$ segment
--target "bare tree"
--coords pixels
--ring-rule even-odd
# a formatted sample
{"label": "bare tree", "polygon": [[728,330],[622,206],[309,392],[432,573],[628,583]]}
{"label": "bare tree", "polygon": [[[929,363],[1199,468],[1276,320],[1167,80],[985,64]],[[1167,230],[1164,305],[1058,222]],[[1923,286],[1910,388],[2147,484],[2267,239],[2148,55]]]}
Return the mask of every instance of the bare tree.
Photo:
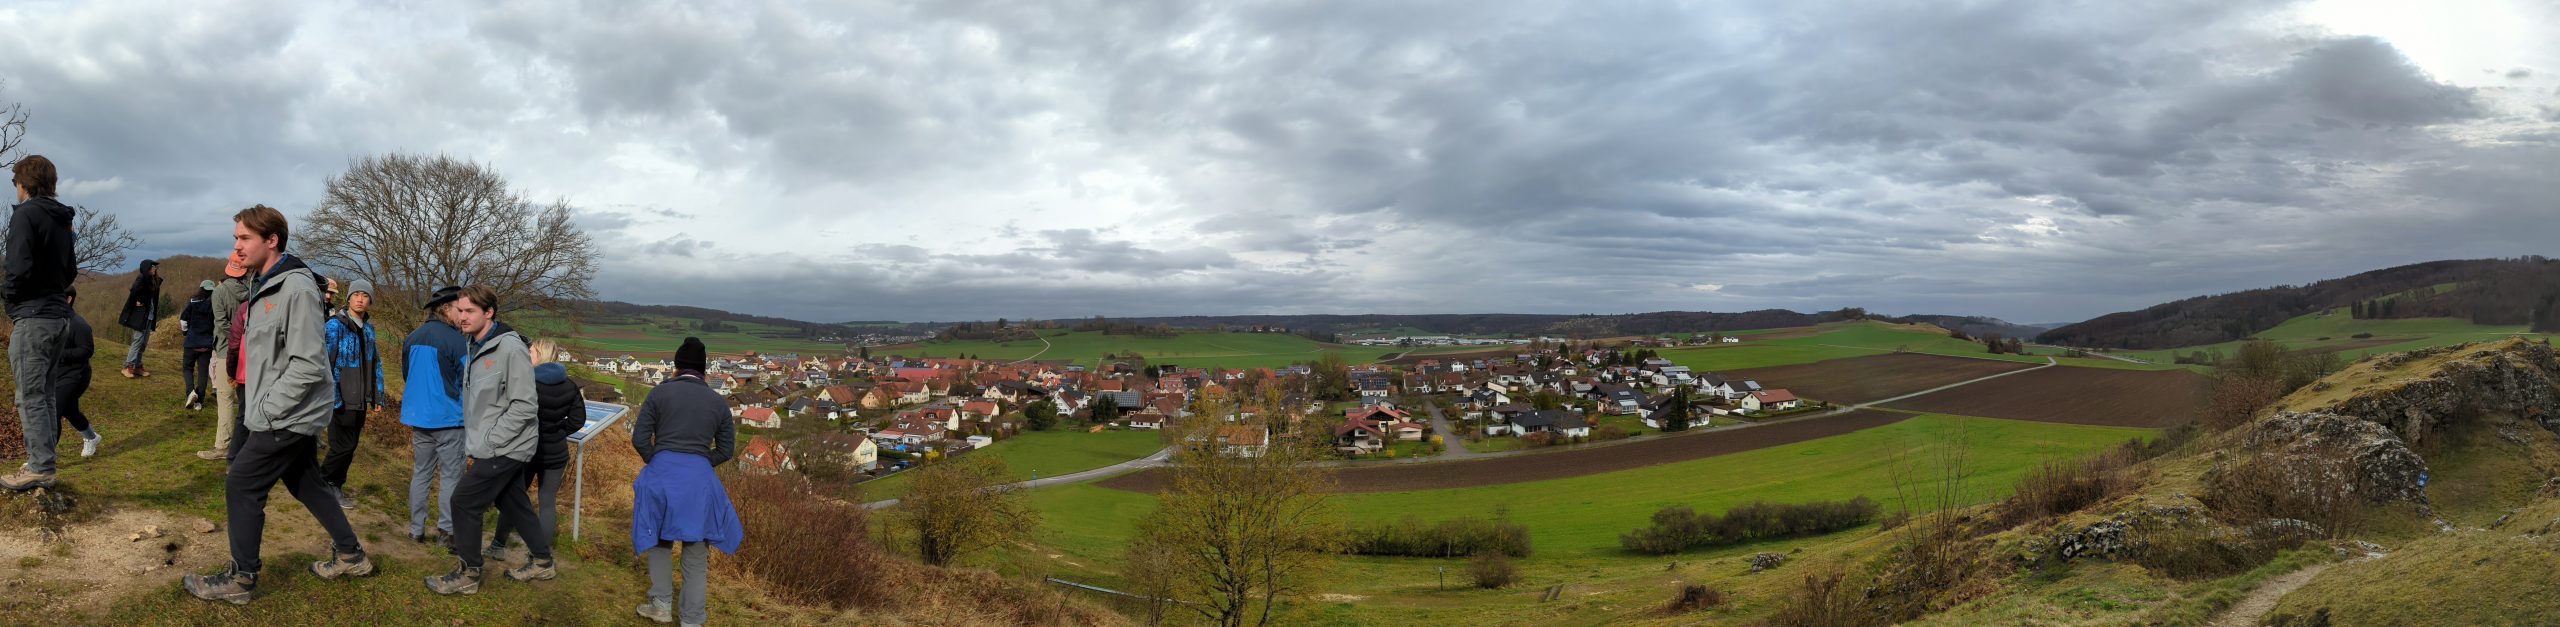
{"label": "bare tree", "polygon": [[[1264,430],[1268,423],[1281,422],[1269,413],[1236,424],[1220,419],[1233,411],[1205,411],[1185,422],[1175,437],[1176,456],[1169,489],[1162,496],[1158,509],[1140,524],[1140,535],[1169,549],[1162,566],[1171,572],[1173,596],[1213,623],[1227,627],[1268,624],[1277,601],[1309,595],[1343,539],[1341,516],[1330,497],[1336,488],[1330,475],[1315,465],[1323,453],[1316,439],[1291,437]],[[1260,455],[1240,455],[1229,451],[1228,436],[1249,432],[1272,433]]]}
{"label": "bare tree", "polygon": [[907,495],[900,500],[895,511],[900,525],[913,538],[920,560],[932,565],[949,565],[969,553],[1005,543],[1026,539],[1038,526],[1040,518],[1013,485],[1001,460],[989,455],[967,455],[920,467]]}
{"label": "bare tree", "polygon": [[[29,118],[29,114],[22,103],[11,102],[0,106],[0,168],[5,168],[14,164],[20,156],[18,147],[24,138]],[[0,88],[6,88],[5,81],[0,81]]]}
{"label": "bare tree", "polygon": [[74,253],[78,270],[87,273],[107,274],[120,271],[129,252],[141,243],[132,233],[122,227],[114,215],[79,206],[73,229],[75,236]]}
{"label": "bare tree", "polygon": [[356,159],[345,172],[327,180],[322,203],[306,218],[295,239],[305,258],[335,275],[369,279],[377,290],[375,297],[395,326],[415,327],[424,298],[441,285],[486,284],[501,294],[500,313],[535,308],[575,317],[576,305],[594,297],[589,284],[595,269],[595,245],[572,221],[565,199],[539,205],[509,187],[503,176],[488,166],[451,157],[394,154]]}

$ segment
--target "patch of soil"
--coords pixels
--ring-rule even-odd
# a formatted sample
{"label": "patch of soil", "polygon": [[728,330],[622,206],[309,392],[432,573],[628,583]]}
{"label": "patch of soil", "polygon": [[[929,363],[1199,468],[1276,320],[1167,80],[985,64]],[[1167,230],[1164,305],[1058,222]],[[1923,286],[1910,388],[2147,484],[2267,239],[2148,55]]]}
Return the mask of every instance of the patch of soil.
{"label": "patch of soil", "polygon": [[2202,409],[2211,380],[2185,370],[2145,371],[2058,366],[1926,395],[1889,404],[1893,409],[2073,424],[2165,428],[2193,418]]}
{"label": "patch of soil", "polygon": [[1523,352],[1525,348],[1513,347],[1512,348],[1462,352],[1438,353],[1420,353],[1406,352],[1394,358],[1377,362],[1381,364],[1396,365],[1406,365],[1434,359],[1445,362],[1455,360],[1491,359],[1507,357],[1515,357]]}
{"label": "patch of soil", "polygon": [[[1844,414],[1695,434],[1661,436],[1614,445],[1573,449],[1557,449],[1463,461],[1350,467],[1331,470],[1344,493],[1387,492],[1499,485],[1598,474],[1753,450],[1823,438],[1890,424],[1911,417],[1907,413],[1867,410]],[[1170,476],[1163,468],[1153,468],[1102,480],[1099,486],[1151,494],[1165,488]]]}
{"label": "patch of soil", "polygon": [[[1722,373],[1728,378],[1744,378],[1758,381],[1764,388],[1787,389],[1800,398],[1813,398],[1840,404],[1866,403],[2001,373],[2036,367],[2038,364],[1911,353],[1896,353],[1792,365],[1729,371]],[[1996,385],[2011,379],[2005,378],[1980,385]]]}

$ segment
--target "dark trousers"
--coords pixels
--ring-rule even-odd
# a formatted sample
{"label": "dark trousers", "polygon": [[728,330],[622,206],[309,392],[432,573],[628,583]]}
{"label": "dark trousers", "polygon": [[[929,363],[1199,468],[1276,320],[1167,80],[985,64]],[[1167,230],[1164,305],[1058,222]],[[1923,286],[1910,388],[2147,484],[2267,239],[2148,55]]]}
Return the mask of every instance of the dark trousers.
{"label": "dark trousers", "polygon": [[185,384],[185,392],[196,395],[201,399],[212,393],[210,387],[210,372],[212,349],[189,349],[184,352],[182,378]]}
{"label": "dark trousers", "polygon": [[87,388],[85,382],[74,388],[58,389],[53,397],[59,416],[77,431],[85,435],[91,432],[91,424],[81,407],[81,400]]}
{"label": "dark trousers", "polygon": [[354,553],[361,551],[357,537],[335,499],[324,490],[315,467],[317,441],[313,437],[287,431],[245,431],[234,438],[226,485],[226,505],[234,570],[251,574],[261,570],[260,547],[268,499],[272,487],[282,481],[290,494],[308,509],[330,536],[335,552]]}
{"label": "dark trousers", "polygon": [[550,537],[535,528],[538,520],[526,491],[532,466],[528,463],[505,458],[484,459],[473,458],[451,500],[455,528],[453,548],[466,568],[483,567],[482,551],[486,538],[482,534],[482,516],[494,504],[500,513],[500,520],[515,528],[500,531],[514,531],[524,540],[533,560],[547,560],[552,558]]}
{"label": "dark trousers", "polygon": [[366,411],[359,405],[336,410],[327,429],[327,450],[320,469],[324,482],[331,486],[343,487],[367,416]]}

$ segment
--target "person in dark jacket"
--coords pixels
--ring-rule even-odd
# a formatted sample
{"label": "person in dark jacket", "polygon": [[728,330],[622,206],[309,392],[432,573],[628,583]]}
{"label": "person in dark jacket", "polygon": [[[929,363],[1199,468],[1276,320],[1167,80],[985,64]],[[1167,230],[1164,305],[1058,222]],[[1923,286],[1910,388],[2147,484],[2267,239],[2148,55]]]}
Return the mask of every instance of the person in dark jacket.
{"label": "person in dark jacket", "polygon": [[707,549],[715,546],[734,555],[744,535],[734,507],[712,467],[730,460],[735,450],[735,422],[727,411],[727,402],[703,381],[708,350],[697,338],[686,338],[675,353],[676,376],[655,388],[637,413],[631,442],[646,465],[633,484],[632,541],[636,551],[646,555],[651,579],[648,602],[636,607],[638,615],[660,623],[671,622],[674,597],[671,557],[675,544],[683,544],[682,619],[687,625],[707,622]]}
{"label": "person in dark jacket", "polygon": [[65,298],[78,271],[74,255],[73,209],[54,198],[58,177],[53,162],[40,155],[31,155],[18,160],[11,168],[17,201],[7,222],[4,273],[0,273],[0,298],[13,322],[9,357],[15,384],[15,395],[28,461],[17,471],[0,478],[0,488],[19,492],[54,485],[57,459],[55,447],[60,435],[59,414],[53,400],[51,377],[65,341],[73,309]]}
{"label": "person in dark jacket", "polygon": [[210,301],[217,284],[207,279],[201,283],[199,292],[190,299],[180,316],[183,345],[182,375],[188,395],[186,405],[189,410],[201,410],[210,391],[210,373],[213,353],[215,346],[213,309]]}
{"label": "person in dark jacket", "polygon": [[[567,437],[585,425],[585,401],[579,385],[569,377],[567,368],[559,362],[557,342],[546,339],[534,341],[531,345],[536,390],[538,435],[533,472],[527,476],[539,490],[536,503],[537,527],[545,535],[556,538],[557,518],[556,500],[569,456]],[[487,553],[496,553],[505,550],[504,533],[494,534]],[[510,521],[500,520],[499,530],[511,529]]]}
{"label": "person in dark jacket", "polygon": [[238,348],[232,341],[235,328],[233,321],[249,297],[249,273],[246,263],[235,251],[225,265],[223,278],[217,278],[210,301],[213,313],[213,396],[216,402],[216,426],[212,448],[198,452],[197,456],[204,460],[226,461],[232,448],[231,436],[236,429],[241,408],[240,401],[241,370],[238,366]]}
{"label": "person in dark jacket", "polygon": [[324,483],[343,509],[355,509],[356,501],[345,493],[344,484],[368,414],[381,408],[384,386],[376,333],[369,317],[373,289],[369,281],[359,279],[349,282],[346,308],[327,321],[326,336],[332,359],[331,367],[337,396],[327,437],[327,453],[321,468]]}
{"label": "person in dark jacket", "polygon": [[[70,318],[61,353],[61,359],[56,363],[51,377],[55,385],[53,397],[62,418],[83,436],[82,457],[94,457],[103,441],[81,408],[81,400],[90,386],[91,378],[90,362],[95,352],[93,328],[75,311]],[[76,289],[66,289],[65,302],[76,304]]]}
{"label": "person in dark jacket", "polygon": [[147,344],[160,316],[159,303],[162,280],[157,271],[158,261],[145,258],[140,264],[119,318],[120,325],[135,332],[122,368],[125,378],[148,376],[147,370],[143,367],[142,360]]}

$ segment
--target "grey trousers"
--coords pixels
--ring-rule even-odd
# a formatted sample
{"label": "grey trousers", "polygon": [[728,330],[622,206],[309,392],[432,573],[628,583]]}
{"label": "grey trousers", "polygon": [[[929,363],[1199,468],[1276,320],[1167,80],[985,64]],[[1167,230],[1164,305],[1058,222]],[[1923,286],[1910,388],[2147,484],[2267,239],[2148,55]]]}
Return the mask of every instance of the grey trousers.
{"label": "grey trousers", "polygon": [[20,413],[22,431],[29,458],[24,467],[27,471],[40,474],[54,474],[57,465],[56,446],[60,437],[60,418],[53,394],[55,387],[51,374],[60,356],[69,324],[65,319],[27,318],[15,320],[8,353],[16,386],[15,400]]}
{"label": "grey trousers", "polygon": [[429,512],[430,482],[440,482],[433,501],[433,512],[436,517],[436,528],[450,536],[454,529],[451,508],[452,496],[459,486],[464,467],[464,429],[456,427],[441,429],[412,429],[413,469],[409,493],[409,507],[412,519],[409,531],[414,536],[425,532]]}
{"label": "grey trousers", "polygon": [[142,361],[151,333],[150,331],[139,331],[134,333],[134,336],[130,344],[128,354],[122,365],[127,368],[138,368],[142,366]]}
{"label": "grey trousers", "polygon": [[[678,617],[683,624],[697,625],[707,623],[707,557],[712,548],[705,542],[685,542],[683,549],[683,582],[681,602],[676,604]],[[673,593],[673,583],[670,579],[671,561],[671,542],[663,542],[645,552],[651,579],[651,586],[648,593],[652,602],[668,601]]]}

